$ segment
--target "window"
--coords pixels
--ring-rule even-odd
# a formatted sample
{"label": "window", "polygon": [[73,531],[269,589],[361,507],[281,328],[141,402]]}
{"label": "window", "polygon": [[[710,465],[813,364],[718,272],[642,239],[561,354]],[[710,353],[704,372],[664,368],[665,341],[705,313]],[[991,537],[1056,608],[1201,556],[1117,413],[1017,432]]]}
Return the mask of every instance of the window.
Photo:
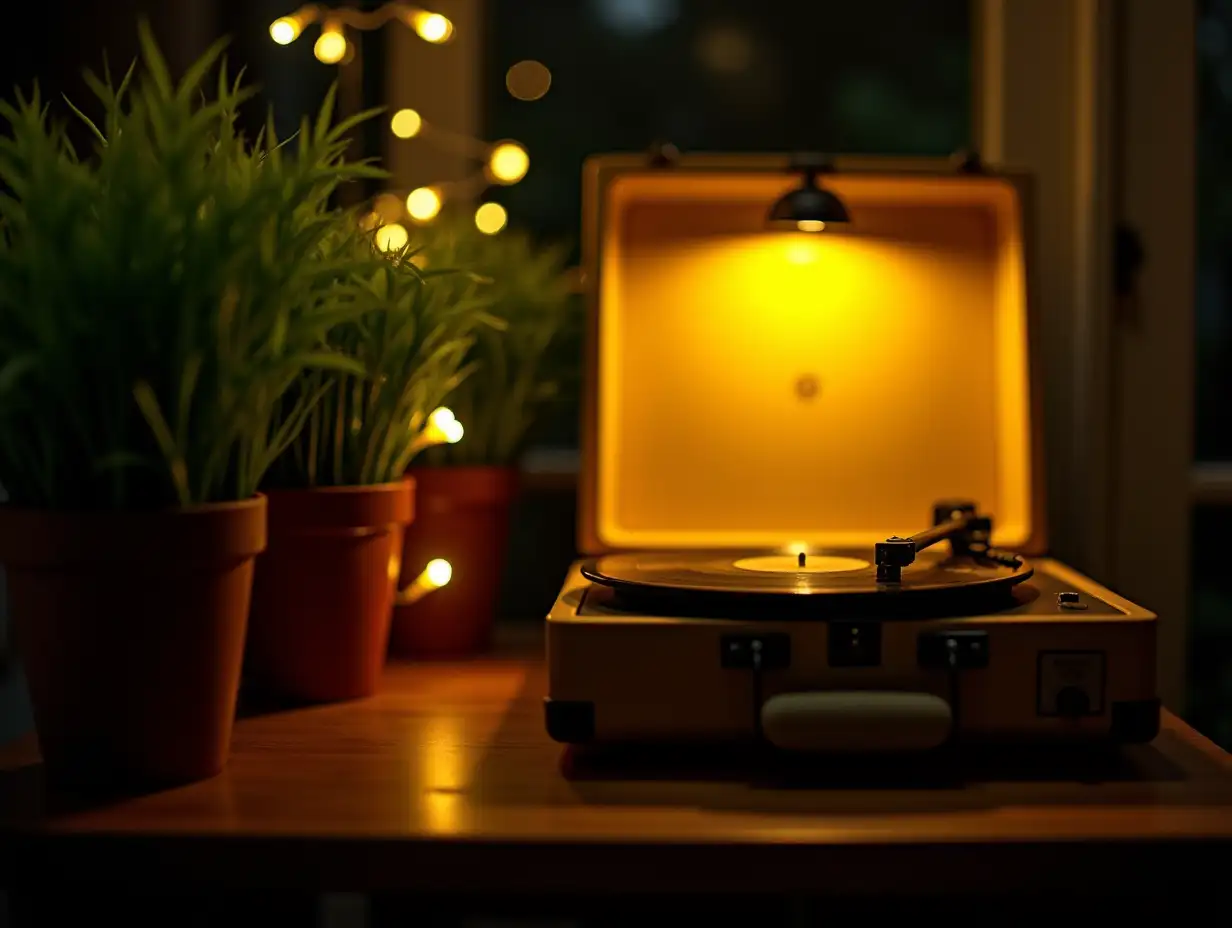
{"label": "window", "polygon": [[[530,152],[532,169],[522,183],[495,193],[516,220],[543,234],[576,240],[579,220],[581,163],[590,153],[646,150],[656,141],[668,141],[685,151],[807,151],[943,155],[971,144],[971,17],[969,0],[868,0],[864,3],[725,0],[540,0],[533,5],[517,0],[489,0],[484,136],[520,140]],[[506,90],[504,76],[509,67],[528,58],[548,66],[553,79],[548,94],[533,103],[514,99]]]}
{"label": "window", "polygon": [[[530,153],[531,169],[518,185],[490,190],[485,197],[505,204],[512,221],[552,240],[579,244],[581,164],[592,153],[648,150],[656,142],[669,142],[684,151],[806,151],[911,155],[945,155],[972,144],[971,5],[968,0],[869,0],[865,3],[722,0],[540,0],[533,5],[517,0],[488,0],[482,137],[519,140]],[[514,98],[505,86],[508,68],[527,59],[543,63],[551,73],[550,90],[533,103]],[[577,396],[569,394],[539,433],[543,444],[569,447],[577,444]]]}

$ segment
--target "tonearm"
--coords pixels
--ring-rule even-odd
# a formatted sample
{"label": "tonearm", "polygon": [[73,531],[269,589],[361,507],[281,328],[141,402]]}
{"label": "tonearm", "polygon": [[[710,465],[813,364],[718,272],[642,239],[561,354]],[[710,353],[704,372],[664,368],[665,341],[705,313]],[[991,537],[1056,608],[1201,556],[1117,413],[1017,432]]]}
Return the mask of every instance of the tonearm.
{"label": "tonearm", "polygon": [[878,582],[892,584],[901,582],[903,568],[913,563],[918,552],[939,542],[949,540],[953,557],[968,557],[1012,567],[1018,567],[1022,560],[1014,553],[993,549],[989,543],[992,530],[992,518],[978,514],[976,503],[963,500],[946,500],[933,505],[933,527],[908,537],[893,536],[875,545],[875,559]]}

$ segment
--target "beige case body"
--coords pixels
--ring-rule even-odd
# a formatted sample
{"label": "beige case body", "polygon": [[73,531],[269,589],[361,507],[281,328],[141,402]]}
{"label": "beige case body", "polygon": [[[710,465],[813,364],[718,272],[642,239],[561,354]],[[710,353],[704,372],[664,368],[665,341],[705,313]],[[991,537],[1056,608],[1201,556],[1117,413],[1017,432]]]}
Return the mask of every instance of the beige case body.
{"label": "beige case body", "polygon": [[[848,229],[818,234],[766,232],[768,205],[799,182],[780,157],[695,156],[663,169],[635,156],[600,156],[584,172],[583,245],[588,312],[578,538],[580,552],[779,549],[870,553],[874,542],[928,528],[934,500],[968,497],[995,518],[993,544],[1032,556],[1046,553],[1038,331],[1032,323],[1029,178],[1017,172],[957,173],[945,161],[843,160],[821,180],[843,198],[853,219]],[[562,741],[720,741],[767,733],[790,747],[809,747],[812,715],[818,750],[859,743],[837,720],[847,706],[854,730],[883,730],[886,747],[916,746],[906,732],[953,730],[970,737],[1143,740],[1156,727],[1155,616],[1055,562],[1035,559],[1031,605],[984,617],[877,622],[881,653],[876,666],[832,667],[830,640],[840,616],[812,622],[628,615],[610,607],[574,565],[547,620],[550,734]],[[983,636],[988,664],[953,675],[922,662],[920,637],[948,630]],[[725,665],[721,652],[731,637],[787,636],[789,663],[760,672]],[[1059,591],[1078,592],[1089,607],[1064,611],[1054,602]],[[949,722],[938,715],[939,698],[952,706]]]}

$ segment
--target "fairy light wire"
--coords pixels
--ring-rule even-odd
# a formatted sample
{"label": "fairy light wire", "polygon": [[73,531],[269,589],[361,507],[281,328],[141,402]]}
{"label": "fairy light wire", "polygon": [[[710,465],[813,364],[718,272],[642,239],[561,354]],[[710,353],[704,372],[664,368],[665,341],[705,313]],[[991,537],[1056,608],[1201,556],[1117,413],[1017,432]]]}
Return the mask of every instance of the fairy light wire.
{"label": "fairy light wire", "polygon": [[[338,21],[345,26],[365,31],[379,29],[391,22],[399,21],[412,28],[427,41],[438,43],[452,37],[453,29],[452,23],[441,14],[395,0],[373,10],[367,11],[354,7],[329,7],[323,4],[305,4],[294,12],[278,18],[271,27],[272,36],[276,25],[285,24],[297,32],[286,42],[281,42],[278,35],[273,37],[282,44],[287,44],[297,38],[305,26],[311,25],[327,17]],[[425,38],[420,30],[425,30],[439,38]],[[286,28],[280,28],[279,33],[284,36],[290,34]],[[446,25],[440,26],[442,19]]]}

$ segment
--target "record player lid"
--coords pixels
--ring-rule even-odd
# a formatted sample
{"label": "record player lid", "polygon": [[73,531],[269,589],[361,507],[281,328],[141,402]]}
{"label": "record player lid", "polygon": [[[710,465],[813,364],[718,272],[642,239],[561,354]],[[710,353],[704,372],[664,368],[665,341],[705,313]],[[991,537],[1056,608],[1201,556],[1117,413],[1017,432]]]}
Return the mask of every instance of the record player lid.
{"label": "record player lid", "polygon": [[590,313],[579,541],[582,551],[760,548],[795,544],[813,548],[856,547],[929,526],[935,499],[970,498],[995,517],[994,545],[1034,553],[1044,548],[1037,407],[1030,369],[1023,237],[1025,183],[1022,176],[957,174],[943,162],[897,173],[883,160],[875,171],[839,162],[823,183],[842,198],[853,220],[839,232],[769,232],[764,222],[769,205],[798,182],[783,157],[706,157],[663,168],[626,156],[603,156],[587,163],[584,190],[584,225]]}

